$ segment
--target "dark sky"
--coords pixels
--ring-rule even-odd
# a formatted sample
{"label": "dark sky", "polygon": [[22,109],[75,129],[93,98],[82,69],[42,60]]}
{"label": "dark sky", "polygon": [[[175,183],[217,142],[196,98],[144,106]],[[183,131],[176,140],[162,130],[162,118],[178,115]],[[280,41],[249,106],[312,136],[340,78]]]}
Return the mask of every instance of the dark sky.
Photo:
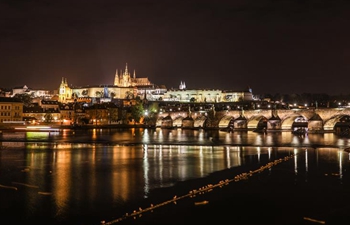
{"label": "dark sky", "polygon": [[197,88],[235,90],[243,90],[250,86],[254,94],[275,93],[311,93],[350,94],[350,1],[332,0],[205,0],[63,0],[56,1],[48,0],[31,1],[22,0],[1,0],[0,5],[0,87],[9,88],[26,85],[32,88],[57,89],[63,76],[67,78],[69,83],[77,86],[107,84],[113,84],[115,69],[124,69],[127,62],[130,71],[136,70],[136,77],[148,77],[152,83],[177,88],[181,81],[185,82],[188,89]]}

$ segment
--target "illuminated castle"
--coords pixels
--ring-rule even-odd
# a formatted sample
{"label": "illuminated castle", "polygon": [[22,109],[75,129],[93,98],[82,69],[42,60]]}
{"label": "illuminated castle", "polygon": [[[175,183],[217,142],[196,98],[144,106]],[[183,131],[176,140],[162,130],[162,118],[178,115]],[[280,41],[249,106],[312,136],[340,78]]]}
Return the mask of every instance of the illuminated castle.
{"label": "illuminated castle", "polygon": [[135,70],[132,78],[128,70],[127,63],[125,69],[126,70],[120,72],[120,77],[118,74],[118,69],[116,72],[113,85],[94,85],[90,86],[75,87],[69,86],[66,78],[62,78],[62,80],[59,89],[59,102],[71,102],[75,100],[84,100],[84,101],[88,98],[108,98],[112,99],[115,98],[117,99],[132,98],[140,94],[138,92],[138,88],[143,88],[143,93],[145,90],[144,88],[150,88],[152,85],[148,78],[136,78]]}
{"label": "illuminated castle", "polygon": [[151,82],[147,79],[149,78],[136,78],[136,73],[134,69],[133,75],[132,78],[128,70],[128,68],[127,63],[124,72],[122,71],[120,71],[120,75],[118,74],[118,70],[116,70],[116,72],[114,82],[114,86],[123,87],[132,87],[143,86],[147,86],[151,85]]}

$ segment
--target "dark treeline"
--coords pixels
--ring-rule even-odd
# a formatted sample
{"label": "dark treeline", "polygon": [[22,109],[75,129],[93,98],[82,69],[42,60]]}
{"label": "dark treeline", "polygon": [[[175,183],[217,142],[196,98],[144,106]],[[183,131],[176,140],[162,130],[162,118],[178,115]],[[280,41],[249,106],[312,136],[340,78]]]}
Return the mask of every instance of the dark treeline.
{"label": "dark treeline", "polygon": [[324,93],[317,94],[312,93],[292,94],[279,94],[281,93],[271,94],[267,93],[265,94],[259,95],[256,97],[262,101],[267,101],[283,103],[288,104],[295,104],[299,105],[308,104],[309,106],[313,106],[316,104],[320,107],[332,107],[343,106],[348,105],[348,102],[350,102],[350,94],[344,95],[343,94],[337,95],[331,95]]}

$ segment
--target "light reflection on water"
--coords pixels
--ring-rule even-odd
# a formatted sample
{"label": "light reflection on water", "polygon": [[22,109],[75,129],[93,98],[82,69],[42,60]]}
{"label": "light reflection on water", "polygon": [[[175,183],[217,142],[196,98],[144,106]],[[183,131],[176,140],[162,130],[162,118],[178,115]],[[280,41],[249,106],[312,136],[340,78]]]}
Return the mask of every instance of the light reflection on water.
{"label": "light reflection on water", "polygon": [[265,134],[244,131],[240,132],[223,132],[215,130],[212,131],[184,129],[149,129],[102,129],[80,130],[72,130],[64,129],[59,132],[4,132],[0,138],[0,142],[3,146],[9,143],[24,141],[25,142],[72,143],[95,143],[128,145],[129,144],[162,144],[205,145],[235,145],[272,146],[293,146],[297,147],[304,146],[322,146],[346,147],[350,145],[348,138],[339,137],[332,133],[299,135],[295,135],[290,132],[268,132]]}
{"label": "light reflection on water", "polygon": [[[167,130],[157,129],[107,130],[96,129],[87,131],[73,131],[67,130],[57,133],[21,133],[3,134],[0,153],[0,185],[16,187],[17,191],[4,188],[0,188],[0,210],[5,208],[11,212],[22,213],[24,218],[35,221],[38,215],[51,215],[47,219],[51,222],[64,221],[72,215],[80,215],[88,221],[92,215],[104,217],[109,210],[118,215],[125,213],[126,205],[132,202],[149,197],[150,193],[158,188],[170,187],[178,182],[207,176],[214,172],[237,167],[255,168],[287,155],[296,154],[293,160],[293,171],[295,175],[305,174],[305,181],[310,178],[310,173],[316,169],[325,174],[337,174],[341,183],[344,174],[349,165],[349,155],[342,150],[348,145],[348,140],[331,134],[310,134],[306,136],[295,136],[288,132],[259,134],[252,132],[208,132],[201,130]],[[17,207],[25,202],[23,208],[19,211]]]}

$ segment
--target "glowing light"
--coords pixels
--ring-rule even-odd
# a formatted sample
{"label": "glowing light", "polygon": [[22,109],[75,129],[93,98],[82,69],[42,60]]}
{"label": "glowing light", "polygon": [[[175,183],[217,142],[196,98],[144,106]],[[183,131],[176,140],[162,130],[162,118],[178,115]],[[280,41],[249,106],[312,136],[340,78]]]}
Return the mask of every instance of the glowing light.
{"label": "glowing light", "polygon": [[33,130],[48,131],[57,131],[60,129],[56,128],[52,128],[49,126],[28,126],[26,127],[17,127],[14,129],[21,130]]}

